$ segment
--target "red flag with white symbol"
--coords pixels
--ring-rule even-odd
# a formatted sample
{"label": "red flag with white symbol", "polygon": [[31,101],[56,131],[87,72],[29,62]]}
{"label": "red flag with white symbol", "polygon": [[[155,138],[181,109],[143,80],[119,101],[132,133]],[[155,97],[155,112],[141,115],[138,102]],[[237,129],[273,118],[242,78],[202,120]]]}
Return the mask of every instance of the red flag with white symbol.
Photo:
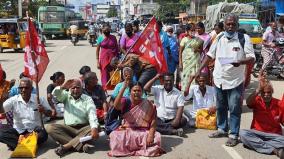
{"label": "red flag with white symbol", "polygon": [[24,63],[25,67],[24,70],[24,74],[31,78],[31,79],[37,83],[40,81],[46,69],[49,62],[49,59],[46,51],[44,46],[41,42],[36,29],[34,25],[28,17],[28,30],[26,33],[26,43],[24,59]]}
{"label": "red flag with white symbol", "polygon": [[157,22],[154,16],[149,22],[132,48],[133,49],[129,52],[133,52],[146,60],[148,60],[152,65],[156,67],[157,71],[160,73],[164,73],[168,71],[166,60],[164,56],[163,47],[161,42],[159,33],[157,28],[158,28]]}

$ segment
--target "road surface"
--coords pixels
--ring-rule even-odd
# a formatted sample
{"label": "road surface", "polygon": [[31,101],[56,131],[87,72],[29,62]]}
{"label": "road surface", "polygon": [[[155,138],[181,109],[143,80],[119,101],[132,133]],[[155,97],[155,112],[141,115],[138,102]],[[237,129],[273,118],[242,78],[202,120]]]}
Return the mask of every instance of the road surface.
{"label": "road surface", "polygon": [[[157,158],[174,159],[276,159],[277,157],[269,155],[263,155],[244,148],[242,144],[240,144],[233,148],[226,147],[224,144],[227,138],[215,139],[210,139],[206,136],[214,131],[197,129],[186,129],[186,137],[182,138],[173,136],[162,136],[162,146],[166,151],[167,153]],[[66,79],[79,77],[79,69],[84,65],[89,65],[93,71],[97,73],[99,78],[99,72],[96,68],[96,53],[95,55],[96,48],[89,45],[87,41],[79,41],[78,46],[73,46],[69,40],[48,40],[46,49],[50,58],[50,62],[44,76],[40,82],[40,95],[46,97],[46,86],[52,82],[49,78],[55,71],[61,71],[65,73]],[[0,61],[4,70],[7,72],[7,79],[18,79],[19,74],[23,71],[23,53],[15,53],[5,50],[6,53],[0,53]],[[109,147],[107,137],[104,137],[94,142],[94,147],[92,150],[92,154],[88,154],[75,152],[63,157],[67,159],[82,158],[86,159],[101,158],[99,159],[109,158],[107,154]],[[57,145],[50,137],[47,142],[39,147],[37,159],[51,159],[60,158],[53,152]],[[241,128],[249,128],[252,118],[252,112],[244,104],[241,124]],[[278,98],[282,97],[284,85],[284,81],[278,81],[272,80],[275,90],[274,96]],[[11,153],[5,145],[0,143],[0,159],[8,159]],[[257,81],[253,79],[250,86],[245,95],[254,90],[257,85]],[[134,158],[146,158],[144,157],[131,157]],[[59,123],[63,121],[55,121]]]}

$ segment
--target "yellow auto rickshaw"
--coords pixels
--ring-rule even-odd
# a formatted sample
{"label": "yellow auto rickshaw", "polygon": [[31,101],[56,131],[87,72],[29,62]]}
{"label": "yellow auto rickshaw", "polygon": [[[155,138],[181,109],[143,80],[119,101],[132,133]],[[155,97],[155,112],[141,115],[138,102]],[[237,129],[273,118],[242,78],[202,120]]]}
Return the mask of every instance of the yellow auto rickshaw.
{"label": "yellow auto rickshaw", "polygon": [[[68,28],[72,25],[76,25],[78,28],[77,32],[78,34],[81,38],[85,37],[85,36],[88,31],[88,22],[83,20],[72,20],[74,21],[69,21],[68,24]],[[70,37],[70,29],[67,29],[66,33],[68,37],[69,35]]]}
{"label": "yellow auto rickshaw", "polygon": [[2,53],[4,49],[13,49],[17,52],[25,47],[25,39],[27,22],[25,19],[25,21],[18,18],[7,18],[5,19],[0,19],[0,53]]}

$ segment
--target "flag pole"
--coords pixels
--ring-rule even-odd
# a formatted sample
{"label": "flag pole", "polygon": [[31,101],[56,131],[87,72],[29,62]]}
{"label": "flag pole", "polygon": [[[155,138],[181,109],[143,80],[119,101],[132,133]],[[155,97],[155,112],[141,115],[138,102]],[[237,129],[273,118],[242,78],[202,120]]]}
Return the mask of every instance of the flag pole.
{"label": "flag pole", "polygon": [[[38,68],[35,60],[35,56],[34,49],[32,46],[33,42],[32,44],[31,31],[28,32],[29,34],[30,49],[32,57],[32,61],[33,61],[36,74],[36,79],[35,84],[36,82],[36,88],[37,102],[38,106],[40,103],[39,94],[38,75],[38,71],[39,73]],[[27,20],[28,24],[28,28],[30,31],[30,18],[28,14],[28,12],[26,12]],[[42,115],[40,112],[40,120],[42,128],[45,129],[43,121]]]}
{"label": "flag pole", "polygon": [[[145,30],[146,27],[147,29],[147,25],[148,26],[150,21],[155,17],[153,16],[149,21],[140,35],[136,40],[133,45],[129,48],[121,60],[119,64],[119,65],[123,63],[126,58],[126,57],[129,53],[130,51],[135,45],[138,41]],[[106,85],[107,86],[113,78],[115,74],[119,69],[120,68],[116,68],[114,72],[108,81]]]}

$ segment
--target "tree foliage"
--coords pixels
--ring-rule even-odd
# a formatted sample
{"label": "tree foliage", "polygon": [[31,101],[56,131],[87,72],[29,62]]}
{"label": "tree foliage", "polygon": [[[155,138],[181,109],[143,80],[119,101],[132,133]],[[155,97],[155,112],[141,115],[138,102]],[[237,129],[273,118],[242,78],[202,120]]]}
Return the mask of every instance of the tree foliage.
{"label": "tree foliage", "polygon": [[189,7],[190,1],[191,0],[157,0],[157,2],[160,6],[158,10],[155,12],[155,16],[159,18],[160,20],[165,21],[169,20],[170,19],[175,19],[175,17],[179,16],[180,11],[181,12],[185,12],[187,7]]}
{"label": "tree foliage", "polygon": [[[37,18],[37,12],[39,7],[42,6],[54,5],[59,6],[63,6],[63,5],[59,3],[54,0],[50,0],[48,3],[46,0],[30,0],[29,3],[30,4],[23,4],[23,10],[22,8],[23,14],[22,14],[24,17],[27,10],[29,12],[29,16],[36,18]],[[0,17],[14,16],[18,15],[18,0],[1,0],[0,3]],[[26,9],[25,6],[25,5],[27,5]]]}
{"label": "tree foliage", "polygon": [[107,17],[117,17],[118,16],[117,9],[114,7],[110,7],[110,8],[107,13]]}

